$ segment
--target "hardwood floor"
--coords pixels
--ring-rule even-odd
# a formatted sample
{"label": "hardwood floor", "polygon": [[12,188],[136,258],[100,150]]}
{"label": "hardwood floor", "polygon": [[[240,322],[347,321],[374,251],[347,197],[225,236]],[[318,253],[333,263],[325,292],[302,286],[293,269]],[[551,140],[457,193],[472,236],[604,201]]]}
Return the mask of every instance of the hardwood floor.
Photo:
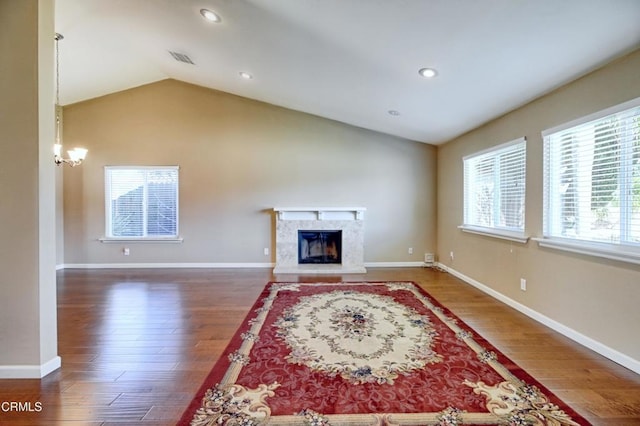
{"label": "hardwood floor", "polygon": [[[283,276],[273,277],[270,269],[67,270],[58,272],[58,317],[59,353],[62,358],[62,368],[41,380],[0,380],[0,402],[31,403],[32,412],[0,411],[0,425],[103,425],[118,424],[171,425],[177,421],[231,337],[268,281],[323,281],[404,280],[415,281],[493,344],[595,425],[640,425],[640,376],[565,338],[448,274],[425,268],[369,269],[368,274],[337,277]],[[630,323],[630,337],[637,331]]]}

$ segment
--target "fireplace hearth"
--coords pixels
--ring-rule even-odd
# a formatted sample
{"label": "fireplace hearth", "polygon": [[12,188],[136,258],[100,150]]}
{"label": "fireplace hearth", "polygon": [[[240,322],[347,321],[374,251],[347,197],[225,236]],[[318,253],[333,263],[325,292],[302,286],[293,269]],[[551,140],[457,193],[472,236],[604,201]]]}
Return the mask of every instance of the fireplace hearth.
{"label": "fireplace hearth", "polygon": [[342,231],[338,230],[298,230],[298,264],[341,264]]}

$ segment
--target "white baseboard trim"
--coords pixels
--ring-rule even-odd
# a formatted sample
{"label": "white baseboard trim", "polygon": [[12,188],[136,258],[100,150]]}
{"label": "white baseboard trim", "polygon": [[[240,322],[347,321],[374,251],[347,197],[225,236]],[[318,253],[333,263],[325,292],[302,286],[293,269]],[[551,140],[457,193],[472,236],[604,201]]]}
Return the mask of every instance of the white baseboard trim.
{"label": "white baseboard trim", "polygon": [[42,378],[61,367],[61,358],[57,356],[42,365],[0,365],[0,379],[38,379]]}
{"label": "white baseboard trim", "polygon": [[398,267],[396,268],[407,267],[424,267],[426,263],[418,261],[419,262],[364,262],[365,267],[377,268]]}
{"label": "white baseboard trim", "polygon": [[609,347],[558,322],[524,305],[459,272],[441,263],[437,263],[438,267],[453,275],[498,300],[526,315],[531,318],[576,342],[623,366],[640,375],[640,361]]}
{"label": "white baseboard trim", "polygon": [[61,269],[144,269],[177,268],[272,268],[276,265],[273,263],[242,263],[231,262],[229,263],[102,263],[80,264],[64,264]]}
{"label": "white baseboard trim", "polygon": [[[274,268],[276,263],[255,263],[233,262],[227,263],[107,263],[67,264],[57,265],[56,270],[65,269],[130,269],[175,268]],[[425,266],[424,262],[419,261],[415,262],[365,262],[364,266],[375,268],[398,267],[421,267]]]}

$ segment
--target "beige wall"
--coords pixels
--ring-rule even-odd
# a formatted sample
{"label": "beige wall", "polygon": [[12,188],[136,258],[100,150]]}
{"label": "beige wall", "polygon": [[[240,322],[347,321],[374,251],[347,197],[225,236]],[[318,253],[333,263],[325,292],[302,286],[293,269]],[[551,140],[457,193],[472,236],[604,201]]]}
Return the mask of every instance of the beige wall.
{"label": "beige wall", "polygon": [[[64,264],[145,263],[269,263],[274,259],[274,222],[270,209],[276,206],[362,206],[367,208],[365,230],[365,262],[417,262],[423,260],[424,253],[435,251],[435,199],[436,149],[428,145],[404,140],[305,114],[172,80],[167,80],[66,107],[64,113],[65,146],[84,145],[89,151],[88,160],[80,167],[66,168],[64,174]],[[180,233],[184,240],[183,244],[105,244],[96,240],[104,235],[104,165],[180,165]],[[125,245],[131,248],[131,256],[125,257],[121,252]],[[271,250],[271,256],[263,256],[265,246]],[[414,255],[407,254],[409,246],[414,248]]]}
{"label": "beige wall", "polygon": [[0,76],[0,141],[5,159],[0,169],[0,241],[0,315],[0,377],[39,377],[58,367],[57,344],[55,267],[55,201],[54,168],[52,157],[54,119],[53,110],[53,0],[26,0],[22,1],[0,0]]}
{"label": "beige wall", "polygon": [[[461,232],[457,227],[462,223],[463,186],[462,159],[465,155],[523,136],[527,139],[526,231],[531,236],[542,236],[543,192],[542,188],[543,166],[541,131],[640,96],[640,50],[617,61],[513,112],[440,147],[438,151],[438,250],[440,262],[508,297],[576,331],[640,362],[640,341],[637,337],[637,327],[640,322],[640,266],[541,248],[533,240],[525,245]],[[527,292],[519,290],[519,278],[527,279]],[[455,256],[452,262],[448,255],[452,250]]]}

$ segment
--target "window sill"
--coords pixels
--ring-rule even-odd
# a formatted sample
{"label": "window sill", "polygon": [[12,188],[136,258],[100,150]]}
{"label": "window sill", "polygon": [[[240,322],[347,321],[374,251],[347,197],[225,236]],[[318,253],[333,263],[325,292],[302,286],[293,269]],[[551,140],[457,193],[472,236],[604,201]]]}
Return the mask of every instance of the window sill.
{"label": "window sill", "polygon": [[640,264],[640,251],[633,251],[628,249],[624,246],[615,245],[603,243],[596,243],[580,241],[570,241],[552,238],[532,238],[537,242],[540,247],[548,248],[597,257],[629,263],[636,264]]}
{"label": "window sill", "polygon": [[183,242],[183,238],[179,237],[171,238],[114,238],[102,237],[98,240],[103,243],[157,243],[167,243],[172,244],[178,243],[178,244]]}
{"label": "window sill", "polygon": [[480,227],[467,225],[461,225],[457,227],[464,232],[485,236],[501,239],[524,244],[528,242],[529,237],[520,232],[509,231],[497,229]]}

